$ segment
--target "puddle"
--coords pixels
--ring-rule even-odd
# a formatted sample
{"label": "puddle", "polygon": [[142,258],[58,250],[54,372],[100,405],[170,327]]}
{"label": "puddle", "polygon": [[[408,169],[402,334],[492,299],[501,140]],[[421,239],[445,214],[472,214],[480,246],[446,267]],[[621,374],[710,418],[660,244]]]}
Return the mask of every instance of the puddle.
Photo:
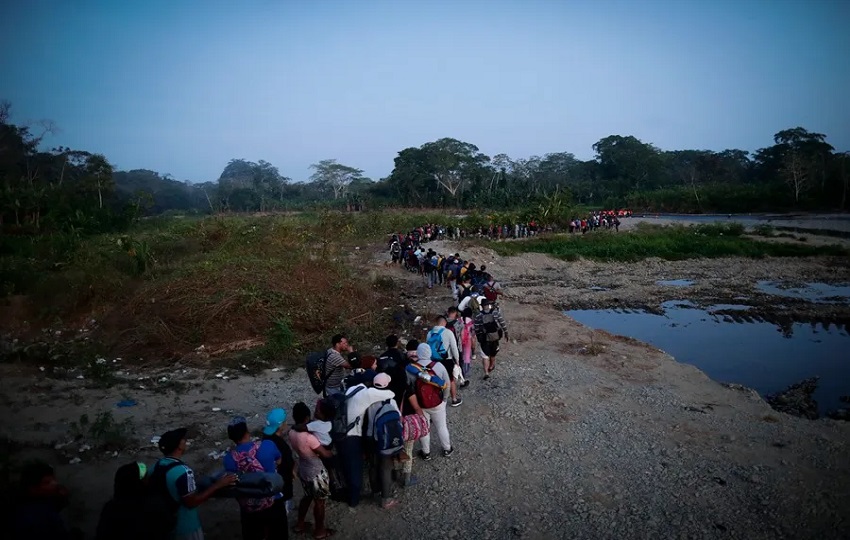
{"label": "puddle", "polygon": [[800,299],[810,301],[816,303],[826,303],[837,304],[850,303],[850,285],[830,285],[822,283],[805,283],[800,286],[787,285],[781,282],[765,281],[759,281],[756,285],[757,290],[767,294],[788,298]]}
{"label": "puddle", "polygon": [[850,393],[850,334],[847,327],[816,323],[794,323],[785,333],[776,325],[766,322],[739,322],[716,311],[746,311],[747,305],[715,305],[703,310],[688,301],[671,301],[662,304],[663,316],[635,310],[575,310],[564,312],[585,325],[638,339],[666,351],[681,362],[692,364],[717,381],[738,383],[754,389],[763,395],[779,391],[812,375],[821,377],[815,396],[821,413],[844,407],[839,398]]}
{"label": "puddle", "polygon": [[597,286],[592,286],[588,288],[592,291],[608,291],[609,289],[605,287]]}
{"label": "puddle", "polygon": [[665,286],[680,287],[688,287],[693,286],[695,282],[693,280],[681,279],[673,279],[671,280],[662,280],[656,281],[657,285]]}

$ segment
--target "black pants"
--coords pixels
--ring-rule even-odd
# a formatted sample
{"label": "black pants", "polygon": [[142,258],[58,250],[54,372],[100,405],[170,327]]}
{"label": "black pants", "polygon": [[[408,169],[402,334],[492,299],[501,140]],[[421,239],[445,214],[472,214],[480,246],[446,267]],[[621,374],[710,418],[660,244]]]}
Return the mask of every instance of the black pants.
{"label": "black pants", "polygon": [[257,512],[247,512],[241,508],[241,520],[242,536],[243,540],[288,540],[288,523],[285,502],[282,498],[276,500],[271,507]]}

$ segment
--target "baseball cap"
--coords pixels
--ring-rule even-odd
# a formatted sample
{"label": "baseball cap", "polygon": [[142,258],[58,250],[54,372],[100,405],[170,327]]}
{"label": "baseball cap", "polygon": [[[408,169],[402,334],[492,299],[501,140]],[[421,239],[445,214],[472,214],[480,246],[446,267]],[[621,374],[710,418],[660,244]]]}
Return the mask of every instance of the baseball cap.
{"label": "baseball cap", "polygon": [[274,435],[287,418],[287,412],[282,408],[276,408],[267,413],[265,426],[263,429],[263,433],[267,435]]}
{"label": "baseball cap", "polygon": [[162,453],[167,455],[175,451],[179,446],[181,441],[187,438],[188,428],[179,428],[167,432],[161,435],[158,445],[159,448]]}
{"label": "baseball cap", "polygon": [[373,380],[373,384],[375,388],[380,388],[382,389],[387,388],[391,381],[390,375],[384,373],[380,373],[375,376]]}

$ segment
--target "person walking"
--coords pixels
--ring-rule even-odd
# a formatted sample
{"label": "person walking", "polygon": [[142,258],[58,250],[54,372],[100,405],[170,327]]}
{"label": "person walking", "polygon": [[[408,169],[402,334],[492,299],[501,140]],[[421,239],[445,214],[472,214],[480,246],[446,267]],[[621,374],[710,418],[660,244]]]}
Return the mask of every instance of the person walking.
{"label": "person walking", "polygon": [[158,446],[164,457],[157,461],[150,475],[150,487],[159,495],[173,502],[176,507],[176,524],[172,534],[173,540],[204,540],[204,535],[197,508],[221,489],[234,485],[237,481],[237,474],[226,474],[206,489],[199,492],[196,486],[194,472],[181,459],[186,450],[187,428],[181,428],[166,432],[159,439]]}
{"label": "person walking", "polygon": [[[428,408],[423,408],[422,411],[426,419],[431,425],[431,432],[435,431],[443,449],[443,457],[450,457],[454,450],[451,444],[450,436],[447,424],[446,406],[447,392],[442,390],[442,400],[438,405]],[[431,359],[431,347],[426,344],[421,344],[416,348],[417,360],[420,366],[430,369],[440,378],[444,381],[450,380],[449,375],[442,364]],[[426,461],[431,459],[430,433],[421,438],[421,458]],[[420,402],[425,403],[421,398]]]}
{"label": "person walking", "polygon": [[446,317],[442,316],[438,316],[435,320],[435,325],[428,333],[426,339],[427,344],[431,347],[431,360],[436,361],[443,365],[450,378],[444,380],[450,381],[451,406],[456,407],[462,404],[463,400],[457,395],[457,384],[455,378],[455,366],[459,366],[459,355],[457,342],[454,332],[446,327],[448,323]]}
{"label": "person walking", "polygon": [[498,307],[494,306],[494,303],[485,298],[481,302],[481,311],[475,318],[474,322],[475,332],[479,342],[485,374],[483,378],[488,379],[495,368],[496,364],[496,356],[500,349],[500,341],[502,337],[508,339],[507,325]]}

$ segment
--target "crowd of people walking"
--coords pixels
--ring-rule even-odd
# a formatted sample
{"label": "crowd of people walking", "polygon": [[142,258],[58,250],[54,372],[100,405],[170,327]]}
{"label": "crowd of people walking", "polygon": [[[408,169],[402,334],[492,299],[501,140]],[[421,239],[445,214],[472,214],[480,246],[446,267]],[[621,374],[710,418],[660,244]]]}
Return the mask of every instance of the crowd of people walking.
{"label": "crowd of people walking", "polygon": [[[332,336],[328,350],[308,357],[306,366],[311,385],[319,395],[313,406],[300,402],[267,411],[264,426],[252,426],[244,416],[233,417],[225,428],[232,445],[224,454],[219,475],[199,479],[184,459],[189,433],[186,428],[171,429],[155,440],[163,456],[151,465],[132,461],[115,472],[113,497],[102,509],[95,540],[203,540],[204,532],[197,508],[215,496],[237,500],[243,540],[278,540],[305,533],[319,540],[328,538],[336,532],[325,523],[327,500],[344,502],[353,512],[361,503],[365,475],[374,501],[387,511],[399,504],[394,490],[416,487],[415,461],[431,461],[435,452],[448,459],[456,452],[450,436],[450,409],[463,405],[462,390],[471,384],[476,357],[481,359],[482,381],[493,376],[501,343],[508,339],[508,327],[499,307],[500,285],[486,269],[456,254],[446,255],[423,249],[420,242],[411,242],[400,259],[391,248],[391,257],[413,271],[422,271],[426,287],[443,286],[453,299],[423,335],[403,341],[395,333],[385,337],[386,350],[379,356],[359,354],[344,334]],[[12,538],[78,539],[82,534],[65,530],[59,511],[69,497],[49,466],[28,470],[23,476],[24,500]],[[301,485],[301,500],[294,500],[296,482]],[[431,238],[425,226],[421,239]]]}

